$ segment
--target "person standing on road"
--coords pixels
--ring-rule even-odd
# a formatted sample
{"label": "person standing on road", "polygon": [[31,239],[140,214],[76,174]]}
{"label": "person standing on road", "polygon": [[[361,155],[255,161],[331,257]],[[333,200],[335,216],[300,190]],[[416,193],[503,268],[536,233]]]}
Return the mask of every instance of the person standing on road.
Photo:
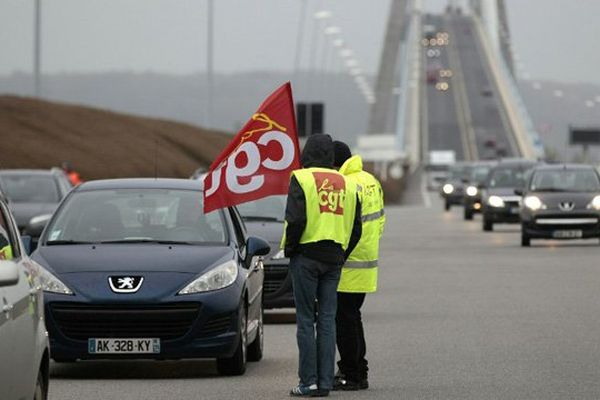
{"label": "person standing on road", "polygon": [[[285,216],[285,230],[282,244],[286,257],[290,258],[289,270],[291,274],[296,308],[297,330],[297,342],[299,350],[299,384],[291,390],[290,395],[301,397],[326,397],[333,386],[335,363],[335,319],[337,303],[337,290],[342,266],[360,239],[361,231],[360,207],[356,185],[332,168],[334,159],[333,144],[330,135],[318,134],[308,138],[301,157],[302,168],[293,172],[291,177]],[[315,338],[315,303],[318,307]]]}
{"label": "person standing on road", "polygon": [[383,232],[385,222],[383,193],[380,183],[374,176],[363,170],[362,158],[358,155],[352,156],[350,149],[344,142],[335,141],[334,146],[335,155],[334,166],[346,177],[347,181],[353,182],[358,185],[362,219],[362,235],[358,244],[348,257],[342,269],[341,277],[338,289],[338,305],[336,319],[337,332],[336,336],[338,350],[340,354],[339,369],[334,382],[334,390],[359,390],[368,388],[368,363],[365,357],[366,353],[366,345],[361,315],[361,309],[367,293],[375,292],[377,287],[379,242]]}

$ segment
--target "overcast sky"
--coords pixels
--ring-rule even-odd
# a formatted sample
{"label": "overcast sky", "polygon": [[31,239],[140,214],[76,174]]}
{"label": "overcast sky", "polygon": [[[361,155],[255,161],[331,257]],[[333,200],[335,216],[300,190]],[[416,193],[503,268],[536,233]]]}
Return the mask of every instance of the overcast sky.
{"label": "overcast sky", "polygon": [[[43,72],[149,71],[183,74],[204,70],[206,63],[206,0],[43,0]],[[591,82],[600,84],[600,54],[596,43],[600,33],[600,0],[507,0],[515,48],[528,72],[536,79],[548,79],[571,82]],[[215,71],[227,73],[254,70],[292,71],[294,65],[295,45],[301,0],[215,0]],[[321,46],[311,64],[313,36],[313,13],[320,9],[332,10],[331,24],[340,27],[344,38],[365,70],[371,74],[377,70],[390,0],[306,0],[308,15],[301,56],[303,69],[311,65],[336,69],[342,65],[331,56],[324,58]],[[0,0],[0,74],[32,70],[32,28],[33,0]],[[445,0],[423,0],[430,11],[445,5]],[[317,38],[323,44],[324,34]]]}

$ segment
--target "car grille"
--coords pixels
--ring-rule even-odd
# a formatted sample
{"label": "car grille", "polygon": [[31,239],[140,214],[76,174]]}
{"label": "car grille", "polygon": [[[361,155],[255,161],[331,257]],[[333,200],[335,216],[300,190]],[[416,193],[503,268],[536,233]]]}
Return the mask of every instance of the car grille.
{"label": "car grille", "polygon": [[225,333],[230,330],[231,324],[231,315],[227,314],[222,316],[214,317],[208,320],[204,325],[201,332],[201,336],[205,337],[210,336],[216,336]]}
{"label": "car grille", "polygon": [[86,340],[90,338],[96,338],[109,337],[113,338],[138,337],[159,338],[163,340],[175,339],[183,336],[189,332],[199,313],[200,305],[193,303],[184,303],[149,306],[114,305],[93,305],[72,303],[64,304],[50,304],[51,315],[61,333],[67,337],[76,340]]}
{"label": "car grille", "polygon": [[266,295],[275,293],[280,290],[286,280],[289,268],[288,269],[288,265],[265,265],[265,273],[263,285],[263,290]]}

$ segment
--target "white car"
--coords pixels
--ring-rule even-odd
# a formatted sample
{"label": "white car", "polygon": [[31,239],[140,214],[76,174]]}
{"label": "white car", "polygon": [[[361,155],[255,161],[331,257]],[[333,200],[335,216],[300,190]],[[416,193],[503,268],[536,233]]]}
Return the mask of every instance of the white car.
{"label": "white car", "polygon": [[5,203],[0,198],[0,362],[0,400],[27,399],[42,400],[47,399],[48,387],[49,353],[49,345],[44,320],[42,289],[39,273],[39,265],[30,260],[27,254],[27,250],[19,236],[16,224]]}

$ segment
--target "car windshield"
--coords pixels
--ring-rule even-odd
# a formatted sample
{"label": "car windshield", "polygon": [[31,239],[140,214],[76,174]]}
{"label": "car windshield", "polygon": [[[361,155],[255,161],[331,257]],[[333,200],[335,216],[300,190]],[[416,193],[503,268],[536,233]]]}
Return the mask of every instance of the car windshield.
{"label": "car windshield", "polygon": [[56,182],[51,175],[33,174],[0,174],[1,186],[3,191],[9,200],[14,203],[58,203],[60,198]]}
{"label": "car windshield", "polygon": [[47,231],[46,244],[95,243],[127,243],[146,242],[200,244],[225,244],[226,237],[221,210],[204,214],[202,192],[187,190],[141,189],[119,189],[117,190],[98,190],[74,193],[63,206]]}
{"label": "car windshield", "polygon": [[491,174],[488,186],[492,188],[516,188],[523,187],[525,183],[526,179],[526,175],[529,168],[522,166],[518,166],[516,167],[498,167],[493,170]]}
{"label": "car windshield", "polygon": [[544,170],[536,171],[531,181],[530,189],[537,192],[552,191],[579,192],[596,192],[600,191],[600,183],[597,174],[590,169],[572,170]]}
{"label": "car windshield", "polygon": [[242,204],[237,207],[243,219],[248,220],[262,220],[283,222],[285,215],[285,211],[287,196],[280,195],[282,196],[271,196],[263,199]]}
{"label": "car windshield", "polygon": [[471,172],[470,181],[478,184],[481,183],[485,182],[491,168],[490,166],[475,166],[472,170]]}
{"label": "car windshield", "polygon": [[455,165],[449,168],[449,178],[451,179],[455,179],[459,180],[467,178],[469,174],[470,167],[465,165]]}

